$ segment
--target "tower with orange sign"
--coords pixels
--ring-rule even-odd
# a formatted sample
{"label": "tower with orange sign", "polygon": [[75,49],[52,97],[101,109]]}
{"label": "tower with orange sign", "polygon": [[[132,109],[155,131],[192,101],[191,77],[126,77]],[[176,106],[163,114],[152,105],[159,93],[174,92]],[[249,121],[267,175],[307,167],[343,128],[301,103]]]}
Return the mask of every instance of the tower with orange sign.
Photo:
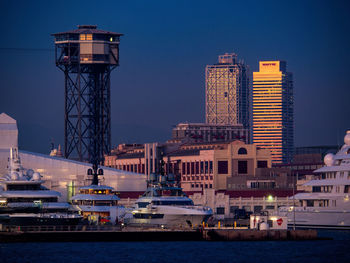
{"label": "tower with orange sign", "polygon": [[273,163],[286,163],[292,160],[294,145],[294,128],[293,105],[293,78],[292,73],[286,71],[286,61],[259,61],[259,72],[253,72],[253,101],[252,105],[253,115],[253,143],[262,148],[270,149]]}

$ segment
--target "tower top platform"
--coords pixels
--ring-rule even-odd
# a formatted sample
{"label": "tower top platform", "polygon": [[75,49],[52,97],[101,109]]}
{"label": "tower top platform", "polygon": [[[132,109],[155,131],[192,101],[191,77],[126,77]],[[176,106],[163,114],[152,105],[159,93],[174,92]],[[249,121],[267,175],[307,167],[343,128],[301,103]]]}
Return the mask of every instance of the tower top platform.
{"label": "tower top platform", "polygon": [[114,32],[97,29],[97,26],[95,25],[78,25],[78,29],[62,32],[52,34],[53,36],[57,36],[71,34],[102,34],[116,36],[123,36],[123,34]]}

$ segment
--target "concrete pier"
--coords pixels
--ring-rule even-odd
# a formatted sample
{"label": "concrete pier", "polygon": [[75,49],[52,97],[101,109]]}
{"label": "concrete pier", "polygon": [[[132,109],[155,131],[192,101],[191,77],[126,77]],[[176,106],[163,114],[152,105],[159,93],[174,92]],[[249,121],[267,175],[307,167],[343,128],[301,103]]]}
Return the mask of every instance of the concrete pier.
{"label": "concrete pier", "polygon": [[317,232],[316,230],[258,230],[246,229],[242,230],[230,229],[203,229],[203,239],[210,241],[258,241],[273,240],[277,241],[290,240],[314,240],[318,239]]}
{"label": "concrete pier", "polygon": [[46,228],[36,229],[24,228],[17,227],[0,231],[0,242],[80,242],[97,242],[120,241],[263,241],[272,240],[276,241],[293,240],[314,240],[318,239],[316,230],[261,230],[239,229],[214,229],[210,228],[200,229],[153,229],[131,228],[108,228],[108,227],[93,229],[86,228],[80,229],[44,229]]}

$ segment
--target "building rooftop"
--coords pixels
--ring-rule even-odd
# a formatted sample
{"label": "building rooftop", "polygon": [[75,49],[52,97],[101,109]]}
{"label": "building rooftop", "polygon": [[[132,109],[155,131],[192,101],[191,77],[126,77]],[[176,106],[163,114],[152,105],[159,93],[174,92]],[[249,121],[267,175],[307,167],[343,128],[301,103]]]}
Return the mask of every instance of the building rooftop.
{"label": "building rooftop", "polygon": [[139,152],[141,153],[126,153],[116,154],[118,160],[119,159],[124,159],[139,158],[144,158],[144,152]]}
{"label": "building rooftop", "polygon": [[198,155],[200,154],[200,150],[196,149],[190,149],[188,150],[180,150],[167,154],[167,156],[187,156]]}
{"label": "building rooftop", "polygon": [[241,124],[217,124],[201,123],[190,123],[184,122],[186,123],[180,123],[175,126],[176,129],[176,127],[185,126],[190,126],[207,127],[235,127],[240,128],[244,126]]}
{"label": "building rooftop", "polygon": [[103,34],[110,35],[121,36],[124,34],[114,32],[97,29],[97,26],[95,25],[78,25],[78,29],[62,32],[51,34],[54,36],[65,34]]}

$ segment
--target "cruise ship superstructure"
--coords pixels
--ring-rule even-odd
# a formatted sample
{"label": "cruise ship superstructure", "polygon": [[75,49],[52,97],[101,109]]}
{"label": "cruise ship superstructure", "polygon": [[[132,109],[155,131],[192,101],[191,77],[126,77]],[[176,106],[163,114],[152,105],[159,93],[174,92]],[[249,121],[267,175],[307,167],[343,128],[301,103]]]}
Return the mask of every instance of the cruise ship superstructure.
{"label": "cruise ship superstructure", "polygon": [[72,197],[73,207],[87,220],[91,223],[104,224],[102,223],[117,224],[125,214],[125,207],[118,205],[118,200],[120,200],[115,191],[113,187],[108,186],[99,184],[98,176],[97,171],[101,175],[103,175],[103,170],[94,166],[94,168],[88,170],[88,174],[93,175],[93,180],[91,184],[87,186],[81,187],[78,194]]}
{"label": "cruise ship superstructure", "polygon": [[330,153],[324,157],[325,166],[314,171],[315,174],[318,179],[312,180],[303,185],[312,186],[312,192],[300,193],[291,198],[295,200],[295,206],[283,207],[279,209],[279,214],[288,216],[288,222],[289,226],[294,226],[300,228],[321,228],[344,229],[350,229],[350,131],[348,131],[344,138],[344,144],[338,152],[334,155]]}
{"label": "cruise ship superstructure", "polygon": [[60,193],[46,188],[42,185],[44,182],[38,172],[35,172],[31,169],[24,169],[21,164],[17,148],[11,148],[8,169],[8,173],[3,176],[0,180],[0,220],[2,224],[19,225],[75,225],[81,220],[81,216],[75,214],[70,211],[71,206],[67,203],[57,201],[60,196]]}

